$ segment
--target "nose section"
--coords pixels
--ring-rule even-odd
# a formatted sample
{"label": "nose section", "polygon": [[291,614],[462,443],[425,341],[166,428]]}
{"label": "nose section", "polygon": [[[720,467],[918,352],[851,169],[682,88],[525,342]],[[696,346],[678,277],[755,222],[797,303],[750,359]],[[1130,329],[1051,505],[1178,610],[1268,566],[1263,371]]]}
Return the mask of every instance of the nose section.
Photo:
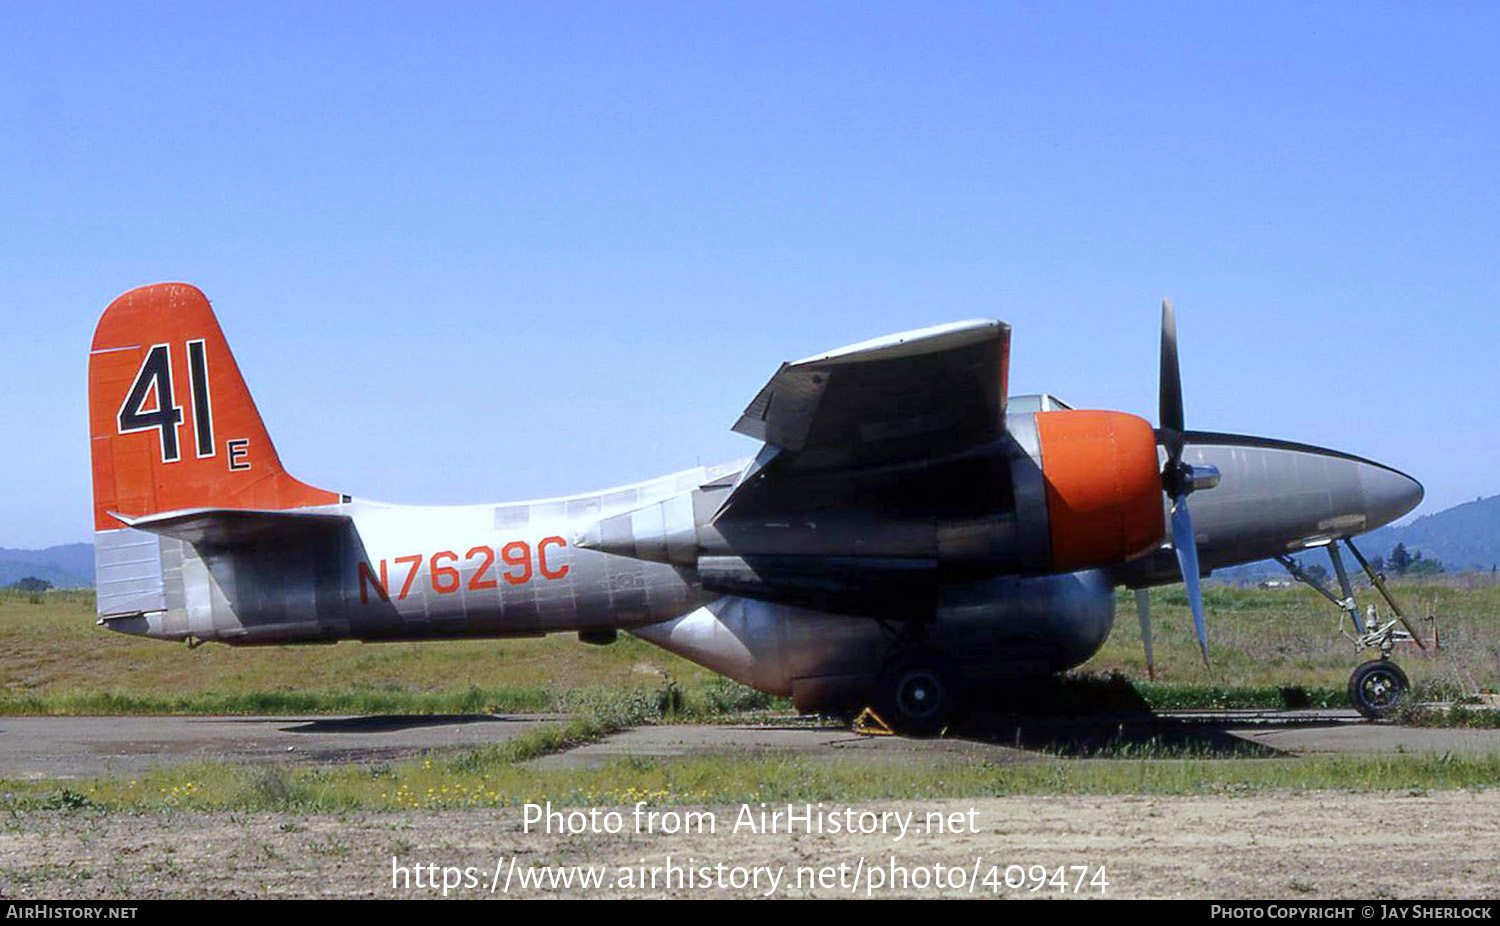
{"label": "nose section", "polygon": [[1424,497],[1424,490],[1421,484],[1411,477],[1396,470],[1378,464],[1363,462],[1358,466],[1358,476],[1364,500],[1369,529],[1380,527],[1405,515],[1415,508]]}
{"label": "nose section", "polygon": [[[1408,514],[1423,499],[1423,488],[1416,480],[1388,466],[1338,451],[1285,441],[1239,435],[1188,432],[1184,461],[1193,465],[1212,465],[1223,474],[1219,486],[1191,495],[1192,515],[1202,564],[1211,569],[1277,556],[1332,539],[1357,536]],[[1163,557],[1150,568],[1175,575],[1174,565]]]}

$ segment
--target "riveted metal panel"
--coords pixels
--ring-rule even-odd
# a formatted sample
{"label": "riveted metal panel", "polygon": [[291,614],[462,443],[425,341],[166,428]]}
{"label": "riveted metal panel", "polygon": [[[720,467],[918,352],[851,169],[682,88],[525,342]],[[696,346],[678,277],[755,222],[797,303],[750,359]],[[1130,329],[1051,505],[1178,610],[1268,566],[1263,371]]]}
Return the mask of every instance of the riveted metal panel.
{"label": "riveted metal panel", "polygon": [[494,511],[494,518],[493,523],[495,530],[500,531],[526,527],[530,520],[531,506],[524,504],[497,507]]}

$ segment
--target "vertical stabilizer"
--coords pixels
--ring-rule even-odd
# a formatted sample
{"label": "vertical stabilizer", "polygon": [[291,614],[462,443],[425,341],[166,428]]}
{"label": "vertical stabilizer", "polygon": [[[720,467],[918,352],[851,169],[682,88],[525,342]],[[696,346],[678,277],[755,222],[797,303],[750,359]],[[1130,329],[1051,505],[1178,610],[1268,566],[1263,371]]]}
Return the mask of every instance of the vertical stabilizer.
{"label": "vertical stabilizer", "polygon": [[129,291],[112,301],[97,325],[89,362],[90,427],[100,614],[113,614],[165,609],[164,572],[172,566],[157,537],[128,530],[111,512],[133,517],[191,508],[291,509],[339,503],[340,495],[304,484],[285,472],[206,297],[195,286],[166,282]]}

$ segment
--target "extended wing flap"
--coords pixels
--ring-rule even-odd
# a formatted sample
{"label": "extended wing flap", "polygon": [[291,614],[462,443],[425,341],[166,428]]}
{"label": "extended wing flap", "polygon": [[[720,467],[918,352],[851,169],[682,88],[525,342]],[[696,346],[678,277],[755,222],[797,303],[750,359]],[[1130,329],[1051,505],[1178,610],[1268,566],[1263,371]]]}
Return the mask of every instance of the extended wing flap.
{"label": "extended wing flap", "polygon": [[996,438],[1003,432],[1010,328],[996,320],[973,320],[888,336],[783,365],[745,410],[733,429],[769,444],[831,464],[878,462],[940,449],[977,444]]}
{"label": "extended wing flap", "polygon": [[199,508],[171,511],[136,517],[111,512],[110,515],[128,527],[194,543],[220,547],[254,545],[269,542],[299,542],[338,535],[353,523],[347,515],[331,513],[263,510]]}

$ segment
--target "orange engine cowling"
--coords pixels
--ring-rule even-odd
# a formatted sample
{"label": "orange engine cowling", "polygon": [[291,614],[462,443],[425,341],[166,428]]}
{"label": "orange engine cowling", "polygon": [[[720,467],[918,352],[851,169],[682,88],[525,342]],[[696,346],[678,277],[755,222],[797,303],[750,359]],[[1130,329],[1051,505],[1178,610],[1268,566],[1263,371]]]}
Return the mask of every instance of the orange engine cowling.
{"label": "orange engine cowling", "polygon": [[1049,517],[1052,567],[1062,572],[1112,564],[1146,553],[1160,545],[1165,535],[1163,500],[1155,435],[1149,423],[1136,416],[1120,412],[1065,410],[1035,414]]}

